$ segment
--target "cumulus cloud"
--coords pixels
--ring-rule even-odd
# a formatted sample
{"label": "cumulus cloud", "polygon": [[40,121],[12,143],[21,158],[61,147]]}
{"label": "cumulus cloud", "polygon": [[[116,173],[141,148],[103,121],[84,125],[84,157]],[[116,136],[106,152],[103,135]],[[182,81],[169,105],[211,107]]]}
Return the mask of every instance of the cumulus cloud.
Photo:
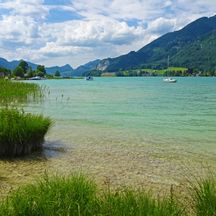
{"label": "cumulus cloud", "polygon": [[151,22],[150,23],[148,27],[148,31],[149,31],[154,34],[159,34],[159,35],[172,31],[176,29],[176,21],[175,17],[174,19],[169,19],[161,17],[158,18]]}
{"label": "cumulus cloud", "polygon": [[[62,23],[46,25],[45,28],[48,32],[53,32],[50,36],[54,37],[58,44],[67,45],[71,45],[85,47],[91,47],[100,46],[106,44],[114,44],[119,45],[127,43],[131,43],[135,39],[143,32],[141,27],[130,27],[124,22],[119,22],[114,20],[103,18],[105,19],[95,20],[73,21]],[[59,33],[59,28],[61,30]]]}
{"label": "cumulus cloud", "polygon": [[[195,1],[187,0],[102,0],[68,0],[66,4],[55,4],[55,0],[50,4],[46,4],[46,0],[0,0],[0,26],[1,30],[0,35],[0,49],[2,56],[10,60],[16,58],[22,58],[39,63],[45,62],[47,65],[62,64],[69,63],[76,66],[90,60],[98,58],[113,57],[138,49],[165,33],[179,29],[188,23],[202,16],[209,16],[214,15],[214,10],[216,2],[211,0],[199,0]],[[66,16],[66,14],[71,13],[70,19],[65,18],[66,21],[57,22],[52,20],[51,12],[56,10],[61,13],[60,16]],[[73,14],[80,15],[73,19]]]}
{"label": "cumulus cloud", "polygon": [[44,19],[48,13],[49,9],[45,6],[43,5],[43,1],[41,0],[27,1],[29,0],[13,0],[9,1],[6,1],[0,2],[0,8],[3,8],[11,11],[9,12],[14,15],[20,15],[33,17],[37,19],[41,18]]}

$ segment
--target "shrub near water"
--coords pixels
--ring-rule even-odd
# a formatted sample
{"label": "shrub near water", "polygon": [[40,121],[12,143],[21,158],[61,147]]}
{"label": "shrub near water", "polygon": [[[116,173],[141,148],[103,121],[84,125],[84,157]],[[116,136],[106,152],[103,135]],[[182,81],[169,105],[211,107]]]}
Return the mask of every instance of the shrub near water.
{"label": "shrub near water", "polygon": [[150,195],[142,191],[137,192],[130,190],[123,191],[121,192],[99,191],[94,182],[93,182],[82,176],[73,176],[65,178],[59,177],[50,178],[46,178],[37,184],[27,186],[11,194],[0,206],[0,215],[21,216],[25,215],[38,216],[72,215],[83,215],[81,216],[89,215],[124,216],[128,215],[135,216],[172,216],[185,215],[177,205],[175,201],[171,198],[160,200],[152,198]]}
{"label": "shrub near water", "polygon": [[0,157],[11,157],[23,155],[31,153],[33,151],[38,149],[42,147],[42,142],[44,141],[44,137],[48,130],[51,125],[51,120],[40,115],[26,114],[17,110],[13,109],[2,109],[0,112]]}

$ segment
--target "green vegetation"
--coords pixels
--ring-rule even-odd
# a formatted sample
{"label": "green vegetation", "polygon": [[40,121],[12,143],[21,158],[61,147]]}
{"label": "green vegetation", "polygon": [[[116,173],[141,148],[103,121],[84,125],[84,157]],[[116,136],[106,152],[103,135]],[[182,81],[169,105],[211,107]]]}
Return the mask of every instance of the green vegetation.
{"label": "green vegetation", "polygon": [[184,216],[188,215],[201,216],[216,216],[216,181],[213,179],[208,179],[198,182],[198,186],[193,185],[193,189],[190,197],[183,201],[178,200],[171,189],[171,194],[162,198],[156,198],[142,190],[123,189],[125,190],[112,191],[108,189],[99,190],[95,183],[82,175],[73,175],[75,176],[63,177],[50,177],[46,176],[36,184],[32,185],[28,185],[18,190],[11,193],[4,201],[0,203],[0,215],[20,216],[23,215],[39,216],[60,215],[105,215],[109,216],[129,215],[134,216],[138,215],[155,216]]}
{"label": "green vegetation", "polygon": [[60,77],[61,75],[59,71],[57,70],[55,73],[56,78],[57,77]]}
{"label": "green vegetation", "polygon": [[[114,72],[108,72],[96,71],[94,70],[89,72],[88,75],[97,76],[114,76],[122,77],[146,76],[195,76],[197,75],[197,71],[189,70],[188,68],[180,67],[170,67],[166,69],[155,69],[143,68],[127,70],[121,70]],[[201,73],[200,76],[204,76],[208,75],[206,73],[204,74]]]}
{"label": "green vegetation", "polygon": [[2,67],[0,67],[0,78],[5,77],[8,79],[10,78],[21,79],[27,79],[38,76],[42,78],[52,79],[56,78],[57,79],[61,78],[61,74],[57,69],[56,72],[53,74],[48,74],[46,73],[46,69],[44,65],[37,65],[37,67],[34,71],[31,66],[29,66],[27,62],[23,60],[22,59],[14,70],[7,69]]}
{"label": "green vegetation", "polygon": [[187,45],[187,46],[176,54],[170,61],[172,64],[177,66],[184,65],[189,68],[193,68],[197,71],[201,71],[204,75],[208,76],[212,76],[216,75],[216,65],[215,61],[216,57],[216,30],[215,30],[199,40]]}
{"label": "green vegetation", "polygon": [[125,190],[121,192],[99,191],[95,184],[82,176],[72,176],[67,178],[62,178],[58,177],[52,178],[44,177],[46,178],[35,185],[30,185],[19,190],[11,194],[6,201],[3,202],[0,206],[0,215],[9,215],[13,216],[30,215],[32,216],[37,215],[45,216],[54,215],[108,215],[112,216],[127,215],[148,215],[155,216],[182,215],[182,211],[175,202],[172,197],[161,199],[155,199],[147,193],[140,191]]}
{"label": "green vegetation", "polygon": [[2,67],[0,67],[0,77],[9,76],[10,76],[11,72],[10,70]]}
{"label": "green vegetation", "polygon": [[216,216],[216,181],[214,177],[210,177],[208,178],[203,180],[192,186],[192,193],[193,207],[194,211],[197,216]]}
{"label": "green vegetation", "polygon": [[32,69],[28,64],[26,61],[22,60],[21,60],[17,67],[13,70],[13,76],[22,78],[26,77],[24,78],[29,78],[35,76],[37,76],[44,77],[46,73],[45,67],[42,65],[38,65],[36,70],[34,72]]}
{"label": "green vegetation", "polygon": [[17,110],[13,109],[9,109],[5,108],[0,110],[0,157],[13,157],[28,154],[36,150],[41,149],[43,140],[44,142],[44,137],[51,125],[51,120],[40,115],[26,114]]}
{"label": "green vegetation", "polygon": [[32,83],[28,83],[12,81],[8,80],[0,79],[0,108],[1,106],[0,113],[0,157],[12,157],[29,154],[33,151],[41,148],[44,137],[52,123],[51,120],[40,115],[25,114],[24,112],[21,112],[14,108],[32,100],[37,101],[43,97],[43,89],[39,86]]}
{"label": "green vegetation", "polygon": [[11,103],[15,103],[16,104],[28,102],[30,99],[34,99],[35,100],[42,97],[43,96],[43,92],[40,86],[37,85],[32,83],[16,82],[8,80],[0,79],[0,93],[1,91],[0,98],[0,106],[7,105],[7,106],[11,104]]}

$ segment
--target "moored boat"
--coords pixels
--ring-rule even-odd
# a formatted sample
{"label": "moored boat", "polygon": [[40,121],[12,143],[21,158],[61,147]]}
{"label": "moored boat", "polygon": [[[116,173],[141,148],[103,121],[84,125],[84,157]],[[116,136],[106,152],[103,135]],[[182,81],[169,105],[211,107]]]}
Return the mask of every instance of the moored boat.
{"label": "moored boat", "polygon": [[43,79],[39,76],[37,76],[29,78],[29,80],[39,80]]}
{"label": "moored boat", "polygon": [[178,81],[176,79],[172,78],[168,77],[170,78],[164,78],[163,81],[165,82],[172,83],[176,83]]}
{"label": "moored boat", "polygon": [[88,81],[93,81],[93,77],[91,76],[87,76],[85,79]]}

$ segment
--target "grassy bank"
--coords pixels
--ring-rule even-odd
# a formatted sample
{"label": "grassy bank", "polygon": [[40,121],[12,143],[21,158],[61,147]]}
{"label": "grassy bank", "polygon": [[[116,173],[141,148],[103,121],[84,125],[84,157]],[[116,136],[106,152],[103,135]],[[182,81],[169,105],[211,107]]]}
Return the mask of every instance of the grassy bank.
{"label": "grassy bank", "polygon": [[42,97],[43,96],[43,92],[40,86],[36,84],[31,83],[27,83],[15,81],[0,79],[0,105],[11,105],[12,102],[14,104],[25,103],[31,100],[36,100]]}
{"label": "grassy bank", "polygon": [[33,151],[42,148],[42,142],[44,141],[44,137],[51,125],[51,120],[40,115],[26,114],[22,112],[15,109],[9,109],[5,108],[0,110],[0,157],[11,157],[29,154]]}
{"label": "grassy bank", "polygon": [[156,198],[143,191],[126,190],[114,192],[107,190],[102,191],[98,189],[94,182],[82,176],[72,176],[67,178],[59,177],[54,177],[52,178],[46,177],[35,185],[29,185],[14,192],[4,201],[0,205],[0,215],[9,215],[13,216],[30,215],[32,216],[37,215],[45,216],[52,215],[108,215],[113,216],[126,215],[137,216],[135,215],[158,216],[172,216],[183,215],[212,216],[216,215],[216,183],[214,179],[209,179],[200,182],[192,187],[191,194],[191,199],[183,205],[172,194],[162,199]]}

